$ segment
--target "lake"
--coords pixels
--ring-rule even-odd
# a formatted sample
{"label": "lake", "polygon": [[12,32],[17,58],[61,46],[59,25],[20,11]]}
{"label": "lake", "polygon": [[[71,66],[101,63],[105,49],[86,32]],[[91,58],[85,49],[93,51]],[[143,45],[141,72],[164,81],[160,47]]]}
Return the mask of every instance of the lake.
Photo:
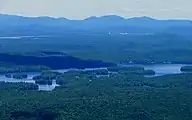
{"label": "lake", "polygon": [[134,65],[126,64],[121,64],[118,66],[137,66],[144,67],[146,71],[147,70],[151,70],[155,71],[155,75],[145,76],[148,77],[152,77],[165,75],[170,74],[178,74],[183,72],[180,70],[182,66],[189,66],[187,65],[192,66],[188,64],[157,64],[149,65],[133,64]]}
{"label": "lake", "polygon": [[[30,83],[34,83],[35,85],[35,82],[32,78],[35,76],[37,76],[41,74],[38,72],[29,72],[27,73],[28,77],[27,79],[20,79],[22,80],[11,78],[6,78],[5,75],[0,75],[0,82],[7,82],[16,83],[21,82]],[[52,83],[52,85],[41,85],[37,84],[39,88],[40,92],[41,90],[44,91],[51,91],[55,89],[55,87],[59,86],[58,83],[57,85],[55,80],[53,80]],[[53,70],[51,71],[63,73],[71,70],[86,70],[84,71],[93,70],[106,69],[108,68],[94,68],[78,69],[73,68],[69,69],[65,69]]]}
{"label": "lake", "polygon": [[[151,77],[160,76],[168,74],[176,74],[183,73],[180,70],[180,69],[182,66],[186,66],[186,64],[163,64],[147,65],[137,65],[139,64],[133,65],[129,65],[123,64],[123,65],[121,64],[120,66],[140,66],[145,68],[145,70],[153,70],[157,73],[155,75],[151,76],[145,76],[147,77]],[[35,76],[40,75],[40,73],[36,72],[28,72],[30,73],[26,73],[28,74],[28,78],[26,79],[24,79],[20,80],[11,78],[7,78],[3,75],[0,75],[0,81],[9,82],[22,82],[31,83],[35,83],[35,81],[31,79]],[[56,87],[60,85],[57,85],[55,79],[52,83],[52,85],[37,85],[39,86],[39,90],[48,91],[52,91]],[[93,70],[104,69],[108,69],[106,68],[88,68],[86,69],[68,69],[52,70],[54,71],[63,73],[68,71],[71,70]]]}
{"label": "lake", "polygon": [[168,74],[178,74],[183,72],[180,70],[182,66],[186,66],[186,64],[158,64],[156,65],[144,65],[143,67],[147,70],[154,70],[156,72],[155,76],[160,76]]}
{"label": "lake", "polygon": [[[26,79],[20,79],[22,80],[11,78],[6,78],[4,75],[0,75],[0,81],[5,82],[18,83],[18,82],[33,83],[35,84],[35,82],[32,78],[35,76],[39,75],[41,73],[26,73],[28,74],[28,78]],[[39,88],[38,90],[47,91],[52,91],[54,89],[56,89],[54,88],[60,85],[57,85],[55,80],[53,80],[52,85],[39,85],[37,84]]]}

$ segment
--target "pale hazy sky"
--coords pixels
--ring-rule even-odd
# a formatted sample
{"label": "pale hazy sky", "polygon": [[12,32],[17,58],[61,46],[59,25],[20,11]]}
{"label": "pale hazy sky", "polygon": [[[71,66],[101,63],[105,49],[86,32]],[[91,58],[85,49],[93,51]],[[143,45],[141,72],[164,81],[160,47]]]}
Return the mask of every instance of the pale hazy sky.
{"label": "pale hazy sky", "polygon": [[0,13],[10,14],[14,14],[28,16],[45,16],[64,17],[72,19],[83,19],[90,16],[115,15],[118,15],[129,18],[130,17],[143,16],[147,16],[156,18],[161,19],[192,19],[192,0],[0,0]]}

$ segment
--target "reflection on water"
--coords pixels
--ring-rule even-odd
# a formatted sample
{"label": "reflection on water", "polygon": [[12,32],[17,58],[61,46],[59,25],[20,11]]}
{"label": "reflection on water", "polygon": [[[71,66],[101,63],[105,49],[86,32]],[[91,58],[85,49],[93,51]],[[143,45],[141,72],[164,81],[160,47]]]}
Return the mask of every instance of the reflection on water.
{"label": "reflection on water", "polygon": [[59,86],[58,83],[57,85],[55,80],[53,80],[52,85],[37,85],[39,86],[39,90],[46,91],[51,91],[55,89],[55,87]]}
{"label": "reflection on water", "polygon": [[[35,82],[32,78],[35,76],[37,76],[41,74],[38,72],[29,72],[27,73],[28,77],[27,79],[20,79],[22,80],[11,78],[6,78],[5,75],[0,75],[0,82],[7,82],[16,83],[21,82],[30,83],[34,83],[35,85]],[[55,80],[53,80],[52,85],[41,85],[37,84],[39,88],[39,90],[46,91],[51,91],[55,89],[55,87],[59,86],[58,83],[57,85]],[[62,73],[72,70],[93,70],[104,69],[108,69],[106,68],[88,68],[84,69],[67,69],[53,70],[53,71]]]}
{"label": "reflection on water", "polygon": [[159,64],[157,65],[148,65],[142,66],[147,70],[153,70],[157,73],[156,74],[155,76],[159,76],[169,74],[177,74],[182,73],[180,69],[181,69],[182,66],[186,66],[183,64]]}
{"label": "reflection on water", "polygon": [[[35,82],[32,78],[35,76],[39,75],[41,73],[26,73],[28,74],[28,78],[26,79],[21,79],[7,78],[3,75],[0,75],[0,82],[7,82],[16,83],[21,82],[30,83],[34,83],[35,85]],[[39,85],[37,84],[39,88],[39,90],[48,91],[52,91],[54,89],[56,89],[54,88],[60,85],[57,85],[55,80],[53,80],[52,85]]]}
{"label": "reflection on water", "polygon": [[189,66],[186,64],[160,64],[148,65],[144,65],[134,64],[132,65],[128,64],[130,65],[123,64],[123,65],[121,64],[120,66],[137,66],[144,67],[146,71],[147,70],[151,70],[155,71],[155,75],[148,75],[144,77],[149,77],[160,76],[170,74],[178,74],[183,72],[180,70],[182,66]]}
{"label": "reflection on water", "polygon": [[[147,77],[151,77],[164,75],[169,74],[176,74],[183,73],[180,70],[180,69],[182,66],[186,66],[186,64],[164,64],[148,65],[127,65],[123,64],[125,65],[119,65],[122,66],[139,66],[143,67],[147,70],[153,70],[157,73],[155,75],[149,76],[144,76]],[[7,78],[3,75],[0,75],[0,81],[7,82],[13,82],[11,83],[18,82],[35,83],[35,81],[31,79],[35,76],[40,75],[40,73],[36,72],[28,72],[30,73],[26,73],[28,74],[28,78],[26,79],[24,79],[20,80],[11,78]],[[39,90],[48,91],[52,91],[56,87],[60,85],[57,85],[55,80],[54,79],[52,85],[37,85],[39,86]],[[52,70],[54,71],[62,73],[66,72],[70,70],[93,70],[104,69],[108,69],[106,68],[88,68],[86,69],[68,69]],[[103,77],[101,76],[96,76],[99,77]]]}

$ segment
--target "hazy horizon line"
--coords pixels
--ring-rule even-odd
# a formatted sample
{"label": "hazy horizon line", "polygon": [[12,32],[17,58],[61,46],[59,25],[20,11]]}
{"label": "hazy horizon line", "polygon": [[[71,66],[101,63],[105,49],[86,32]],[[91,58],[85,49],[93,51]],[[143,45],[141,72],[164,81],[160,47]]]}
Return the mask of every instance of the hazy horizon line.
{"label": "hazy horizon line", "polygon": [[164,19],[160,19],[155,17],[143,15],[144,16],[137,16],[127,17],[119,15],[113,14],[109,14],[97,16],[93,15],[93,16],[86,17],[82,19],[75,19],[64,17],[59,17],[44,15],[46,16],[30,16],[29,14],[29,16],[17,14],[10,14],[4,13],[0,13],[0,15],[15,16],[21,17],[32,18],[40,18],[44,17],[57,19],[61,19],[74,20],[85,20],[90,18],[94,18],[94,17],[98,18],[111,16],[115,16],[120,17],[124,19],[140,18],[148,18],[156,20],[187,20],[191,21],[192,19],[183,19],[179,18],[175,19],[175,18]]}

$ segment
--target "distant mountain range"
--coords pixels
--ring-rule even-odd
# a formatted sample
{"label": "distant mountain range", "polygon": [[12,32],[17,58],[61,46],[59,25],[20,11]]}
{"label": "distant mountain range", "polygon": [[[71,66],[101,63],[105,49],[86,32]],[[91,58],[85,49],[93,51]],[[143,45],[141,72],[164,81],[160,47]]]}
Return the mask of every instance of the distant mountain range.
{"label": "distant mountain range", "polygon": [[191,35],[192,27],[192,21],[188,20],[158,20],[148,17],[137,17],[126,19],[122,17],[114,15],[98,17],[90,17],[86,19],[82,20],[71,20],[64,18],[39,17],[25,17],[13,15],[8,15],[0,14],[0,34],[1,36],[10,35],[25,35],[46,34],[61,34],[67,32],[71,33],[72,32],[99,33],[103,33],[101,34],[108,33],[155,33],[159,32],[172,33],[178,34]]}

